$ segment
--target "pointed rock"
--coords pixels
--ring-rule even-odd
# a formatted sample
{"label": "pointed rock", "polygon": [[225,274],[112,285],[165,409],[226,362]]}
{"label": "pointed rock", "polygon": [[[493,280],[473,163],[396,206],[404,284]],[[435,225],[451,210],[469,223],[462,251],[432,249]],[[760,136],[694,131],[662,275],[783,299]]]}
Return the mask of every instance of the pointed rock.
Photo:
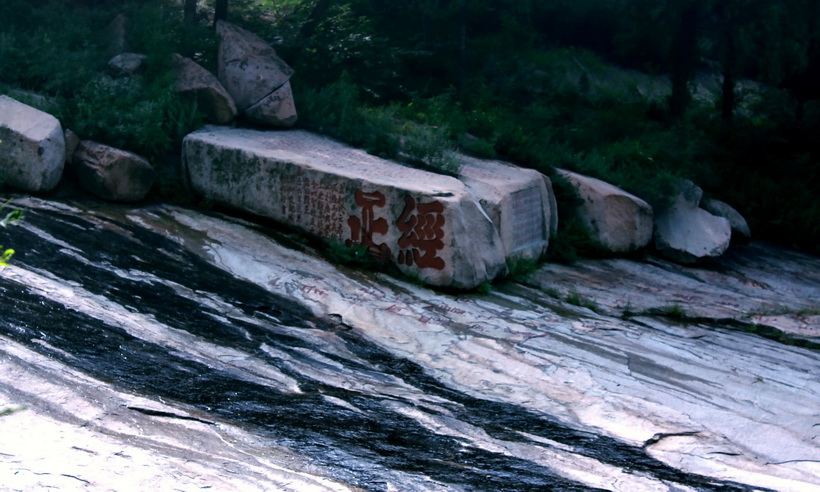
{"label": "pointed rock", "polygon": [[181,94],[193,98],[196,102],[198,108],[210,122],[224,125],[229,123],[237,116],[237,109],[233,99],[214,75],[191,59],[175,53],[174,58],[174,69],[177,80],[175,90]]}
{"label": "pointed rock", "polygon": [[284,83],[281,87],[245,111],[246,116],[252,121],[256,123],[286,128],[292,127],[296,122],[298,118],[290,83],[289,81]]}
{"label": "pointed rock", "polygon": [[276,53],[273,47],[254,34],[225,21],[218,21],[216,30],[220,40],[218,55],[218,79],[233,98],[238,110],[242,112],[255,105],[284,85],[292,77],[293,71]]}

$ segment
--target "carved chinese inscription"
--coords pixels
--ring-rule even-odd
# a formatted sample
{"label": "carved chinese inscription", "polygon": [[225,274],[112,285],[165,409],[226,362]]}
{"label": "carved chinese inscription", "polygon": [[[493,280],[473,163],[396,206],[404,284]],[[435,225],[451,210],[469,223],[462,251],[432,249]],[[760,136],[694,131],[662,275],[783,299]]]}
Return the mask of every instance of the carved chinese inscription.
{"label": "carved chinese inscription", "polygon": [[374,209],[384,207],[386,203],[385,195],[379,191],[367,193],[356,189],[354,198],[356,205],[361,208],[361,217],[354,216],[349,217],[348,223],[351,233],[351,239],[346,241],[346,245],[360,244],[367,247],[380,258],[391,258],[391,251],[385,243],[376,243],[373,239],[373,234],[387,234],[389,227],[387,220],[383,218],[376,218]]}
{"label": "carved chinese inscription", "polygon": [[399,264],[410,265],[414,264],[420,268],[430,268],[441,270],[445,268],[445,263],[443,259],[437,256],[439,250],[443,249],[443,244],[445,218],[443,214],[443,206],[440,202],[418,203],[410,196],[406,196],[405,201],[405,207],[396,225],[402,234],[398,241],[400,250],[398,260]]}
{"label": "carved chinese inscription", "polygon": [[[411,196],[406,196],[405,206],[395,225],[401,234],[398,240],[398,264],[440,270],[445,268],[445,262],[437,253],[444,248],[443,239],[445,235],[443,227],[446,221],[443,214],[444,206],[441,202],[419,203]],[[392,258],[391,248],[383,242],[377,242],[373,235],[387,235],[391,224],[385,219],[377,216],[378,209],[386,208],[387,200],[382,192],[365,192],[356,189],[354,200],[360,211],[360,215],[351,215],[347,221],[351,238],[344,243],[349,246],[357,244],[366,246],[381,259]]]}
{"label": "carved chinese inscription", "polygon": [[314,233],[320,233],[333,238],[343,238],[344,208],[346,192],[345,188],[339,184],[327,184],[315,179],[311,179],[301,172],[282,182],[281,191],[278,207],[280,216],[289,223],[301,226]]}
{"label": "carved chinese inscription", "polygon": [[545,226],[540,193],[539,189],[534,187],[515,192],[511,196],[512,203],[513,243],[513,251],[526,247],[535,242],[543,240]]}

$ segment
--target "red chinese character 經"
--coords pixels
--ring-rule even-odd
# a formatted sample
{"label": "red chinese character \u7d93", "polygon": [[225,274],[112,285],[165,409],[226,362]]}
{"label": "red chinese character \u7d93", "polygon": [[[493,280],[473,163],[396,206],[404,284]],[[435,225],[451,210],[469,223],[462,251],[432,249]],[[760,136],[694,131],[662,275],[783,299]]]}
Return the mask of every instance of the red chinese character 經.
{"label": "red chinese character \u7d93", "polygon": [[438,270],[444,269],[445,263],[443,259],[437,256],[437,252],[445,247],[443,242],[445,218],[443,214],[443,206],[440,202],[424,203],[418,203],[410,195],[405,198],[406,205],[398,221],[397,226],[402,234],[398,241],[400,249],[398,263],[410,266],[414,264],[421,268],[432,268]]}

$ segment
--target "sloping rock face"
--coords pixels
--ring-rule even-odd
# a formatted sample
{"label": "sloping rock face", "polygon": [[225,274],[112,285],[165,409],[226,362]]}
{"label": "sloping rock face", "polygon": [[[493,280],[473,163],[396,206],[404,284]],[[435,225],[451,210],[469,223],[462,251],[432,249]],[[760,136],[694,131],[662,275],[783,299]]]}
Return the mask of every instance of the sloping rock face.
{"label": "sloping rock face", "polygon": [[[283,231],[220,214],[164,205],[128,207],[24,198],[11,204],[26,211],[26,220],[3,232],[19,252],[0,276],[0,290],[13,308],[0,311],[0,409],[19,410],[0,418],[0,477],[11,490],[106,490],[335,491],[377,488],[413,492],[465,490],[664,492],[742,491],[815,492],[820,486],[820,379],[820,323],[820,258],[755,243],[722,256],[720,269],[682,266],[665,260],[589,260],[570,265],[545,264],[523,282],[503,282],[487,294],[436,292],[400,279],[339,267],[286,239]],[[742,317],[771,308],[781,313],[764,321],[776,330],[790,310],[793,322],[803,320],[816,345],[792,344],[750,332]],[[594,311],[556,297],[554,290],[581,292],[598,306]],[[677,301],[692,317],[669,318],[651,307]]]}
{"label": "sloping rock face", "polygon": [[275,132],[209,127],[186,136],[183,145],[183,157],[193,188],[209,199],[276,220],[331,242],[366,246],[379,258],[393,263],[402,271],[432,285],[469,289],[494,278],[505,271],[504,247],[493,223],[464,184],[454,178],[400,166],[317,135],[302,131]]}
{"label": "sloping rock face", "polygon": [[535,170],[520,168],[511,164],[498,161],[483,160],[461,155],[460,160],[462,165],[459,179],[466,184],[492,220],[498,230],[508,262],[521,258],[536,259],[543,255],[548,247],[553,219],[556,213],[550,199],[552,193],[551,184],[548,178]]}
{"label": "sloping rock face", "polygon": [[152,186],[154,178],[154,170],[150,163],[143,158],[135,154],[91,141],[81,141],[74,154],[72,168],[82,186],[94,194],[106,200],[121,202],[133,202],[143,199]]}
{"label": "sloping rock face", "polygon": [[572,213],[581,220],[592,235],[591,239],[608,251],[615,253],[627,253],[646,247],[652,239],[653,227],[653,211],[651,206],[643,200],[601,180],[564,170],[557,170],[575,188],[582,203],[572,208]]}
{"label": "sloping rock face", "polygon": [[732,240],[742,244],[747,243],[751,240],[751,233],[749,225],[743,216],[735,209],[726,203],[715,199],[709,199],[703,201],[703,208],[710,213],[716,216],[726,218],[729,222],[732,233]]}
{"label": "sloping rock face", "polygon": [[65,160],[65,143],[63,131],[59,121],[53,116],[21,103],[3,94],[0,98],[0,180],[11,187],[30,192],[43,192],[52,190],[61,179]]}
{"label": "sloping rock face", "polygon": [[289,128],[296,122],[295,106],[288,82],[293,73],[292,69],[280,58],[269,44],[254,34],[224,21],[218,21],[217,32],[220,38],[218,57],[218,79],[233,98],[238,110],[245,113],[254,122]]}
{"label": "sloping rock face", "polygon": [[728,219],[717,217],[698,207],[703,191],[690,181],[684,181],[679,187],[679,193],[669,207],[656,214],[654,234],[655,247],[660,254],[670,259],[683,263],[693,263],[702,259],[720,256],[729,247],[731,236],[731,229]]}
{"label": "sloping rock face", "polygon": [[214,75],[191,59],[180,55],[174,55],[174,68],[177,79],[175,86],[176,91],[195,100],[198,108],[210,122],[217,124],[228,124],[237,116],[237,108],[232,98]]}

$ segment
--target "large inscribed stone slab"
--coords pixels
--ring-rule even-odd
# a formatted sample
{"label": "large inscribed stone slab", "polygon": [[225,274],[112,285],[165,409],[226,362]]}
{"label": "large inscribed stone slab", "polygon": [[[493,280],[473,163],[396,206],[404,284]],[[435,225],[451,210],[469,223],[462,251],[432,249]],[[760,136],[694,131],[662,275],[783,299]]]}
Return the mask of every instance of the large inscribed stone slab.
{"label": "large inscribed stone slab", "polygon": [[332,242],[367,246],[375,255],[396,265],[400,270],[434,286],[472,288],[505,272],[505,249],[496,226],[467,187],[458,179],[398,165],[317,135],[302,131],[263,131],[217,127],[208,127],[187,136],[184,142],[183,155],[193,188],[209,199],[279,221],[287,225]]}

